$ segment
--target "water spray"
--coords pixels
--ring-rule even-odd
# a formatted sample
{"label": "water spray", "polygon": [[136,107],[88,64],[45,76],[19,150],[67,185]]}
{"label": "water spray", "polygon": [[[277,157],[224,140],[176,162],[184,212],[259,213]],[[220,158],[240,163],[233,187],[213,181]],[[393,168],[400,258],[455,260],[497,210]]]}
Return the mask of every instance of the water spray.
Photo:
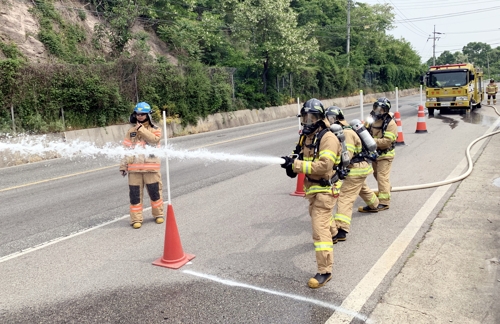
{"label": "water spray", "polygon": [[50,153],[62,158],[75,158],[79,157],[94,158],[102,157],[114,160],[118,160],[125,156],[133,154],[141,154],[148,155],[152,154],[160,158],[176,159],[180,160],[193,159],[197,159],[202,160],[206,163],[213,162],[239,162],[263,164],[283,164],[283,158],[268,156],[251,156],[240,154],[232,154],[221,152],[211,152],[205,149],[190,150],[184,149],[177,149],[170,144],[165,147],[142,147],[138,146],[132,150],[115,143],[107,143],[100,148],[93,143],[79,140],[68,142],[53,140],[48,140],[46,136],[35,137],[33,136],[26,136],[24,137],[18,137],[14,140],[0,143],[0,152],[4,160],[7,160],[9,154],[24,156],[42,155]]}

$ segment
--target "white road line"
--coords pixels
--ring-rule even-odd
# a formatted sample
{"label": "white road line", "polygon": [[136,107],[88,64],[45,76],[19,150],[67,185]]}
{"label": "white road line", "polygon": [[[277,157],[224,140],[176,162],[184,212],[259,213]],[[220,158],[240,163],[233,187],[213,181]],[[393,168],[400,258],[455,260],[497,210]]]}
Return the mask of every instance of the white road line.
{"label": "white road line", "polygon": [[255,286],[237,282],[230,280],[219,278],[215,276],[201,273],[189,270],[183,270],[183,272],[189,274],[209,280],[217,282],[225,285],[250,289],[270,294],[288,298],[300,301],[335,310],[336,312],[340,312],[346,314],[352,318],[356,318],[368,322],[367,317],[363,315],[335,305],[318,300],[305,297],[297,295],[285,293],[273,290],[262,288]]}
{"label": "white road line", "polygon": [[[360,312],[364,305],[385,277],[408,246],[432,211],[451,186],[451,184],[438,188],[426,202],[376,263],[346,298],[339,307],[352,310],[353,313]],[[355,318],[349,314],[339,312],[335,312],[327,321],[325,324],[349,323]],[[460,176],[465,168],[467,168],[467,158],[464,158],[446,179],[454,178]],[[484,134],[491,133],[500,123],[500,119],[497,120]],[[477,152],[483,145],[475,145],[471,150],[471,156],[475,156]]]}
{"label": "white road line", "polygon": [[[83,230],[78,232],[72,233],[67,236],[56,238],[49,241],[44,242],[37,245],[5,256],[0,258],[0,263],[4,262],[8,260],[16,258],[38,250],[60,242],[73,238],[80,235],[105,226],[128,217],[130,216],[128,214],[123,216],[90,228]],[[145,211],[152,208],[150,207],[143,210]]]}

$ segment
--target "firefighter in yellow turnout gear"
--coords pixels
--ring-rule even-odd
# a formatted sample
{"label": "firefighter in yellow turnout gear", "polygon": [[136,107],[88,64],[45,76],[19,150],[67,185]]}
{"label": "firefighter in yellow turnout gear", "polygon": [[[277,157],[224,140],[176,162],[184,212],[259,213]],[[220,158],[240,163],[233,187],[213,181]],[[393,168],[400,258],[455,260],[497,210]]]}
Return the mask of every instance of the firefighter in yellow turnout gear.
{"label": "firefighter in yellow turnout gear", "polygon": [[[148,192],[151,202],[152,214],[157,224],[164,223],[163,212],[162,185],[160,169],[160,159],[153,155],[138,154],[138,155],[125,156],[121,161],[120,166],[120,172],[124,177],[128,172],[130,207],[130,223],[135,230],[142,226],[143,218],[143,191],[145,186]],[[124,146],[133,150],[136,146],[144,147],[148,146],[158,147],[161,139],[161,129],[157,126],[153,125],[151,115],[151,109],[150,105],[144,102],[140,102],[135,106],[134,111],[130,117],[130,122],[136,125],[129,129],[123,142]]]}
{"label": "firefighter in yellow turnout gear", "polygon": [[[363,145],[362,141],[356,132],[349,126],[345,120],[344,114],[340,108],[335,106],[330,106],[326,112],[326,116],[331,124],[338,124],[342,126],[345,137],[346,145],[349,153],[350,161],[348,168],[350,171],[342,183],[339,197],[337,203],[337,210],[334,216],[334,235],[332,239],[334,244],[340,241],[346,241],[346,235],[350,229],[351,220],[354,202],[358,196],[367,176],[373,173],[373,169],[369,161],[367,148],[363,149]],[[378,198],[375,197],[369,206],[375,210],[379,204]],[[373,197],[369,196],[362,196],[363,199],[368,201]],[[371,136],[367,133],[366,135]]]}
{"label": "firefighter in yellow turnout gear", "polygon": [[498,87],[495,83],[494,79],[490,79],[490,83],[488,84],[486,88],[487,96],[487,104],[490,105],[490,99],[494,100],[493,101],[493,105],[496,105],[496,94],[498,91]]}
{"label": "firefighter in yellow turnout gear", "polygon": [[329,123],[325,116],[325,110],[323,104],[318,100],[313,98],[305,102],[301,110],[301,124],[303,128],[299,143],[295,152],[299,156],[287,156],[281,157],[286,161],[281,166],[286,169],[287,175],[294,178],[298,172],[305,174],[304,185],[305,198],[309,200],[309,212],[312,223],[312,235],[314,243],[317,265],[317,274],[308,281],[308,287],[313,288],[318,288],[324,285],[331,279],[333,263],[333,246],[331,226],[332,216],[332,211],[335,205],[336,199],[333,194],[334,184],[339,181],[335,168],[340,162],[341,146],[339,140],[329,129]]}
{"label": "firefighter in yellow turnout gear", "polygon": [[371,125],[370,123],[367,128],[374,139],[376,143],[378,156],[376,160],[371,163],[374,171],[374,176],[377,181],[378,187],[378,196],[379,204],[376,209],[372,208],[374,202],[378,197],[369,187],[365,181],[361,189],[360,195],[368,206],[358,208],[358,212],[377,212],[381,210],[389,209],[391,196],[390,193],[391,190],[390,175],[392,165],[395,155],[395,144],[397,137],[397,125],[389,111],[391,107],[390,101],[386,97],[378,99],[374,104],[373,109],[370,114],[374,121]]}

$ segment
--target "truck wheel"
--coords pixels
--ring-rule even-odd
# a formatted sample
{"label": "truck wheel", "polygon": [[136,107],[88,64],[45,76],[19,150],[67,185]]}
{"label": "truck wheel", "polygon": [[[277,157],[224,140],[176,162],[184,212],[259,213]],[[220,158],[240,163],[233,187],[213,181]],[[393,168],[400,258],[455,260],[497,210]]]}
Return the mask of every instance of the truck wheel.
{"label": "truck wheel", "polygon": [[434,108],[428,108],[429,117],[430,116],[434,116]]}

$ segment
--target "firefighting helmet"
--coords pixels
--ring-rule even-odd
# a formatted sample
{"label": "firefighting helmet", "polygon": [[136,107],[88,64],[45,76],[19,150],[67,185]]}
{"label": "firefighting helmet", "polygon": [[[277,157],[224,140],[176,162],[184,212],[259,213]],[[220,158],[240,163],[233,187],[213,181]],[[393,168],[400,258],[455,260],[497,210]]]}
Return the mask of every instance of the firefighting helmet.
{"label": "firefighting helmet", "polygon": [[144,102],[138,102],[134,108],[134,112],[130,115],[130,123],[134,124],[138,123],[137,122],[136,114],[145,114],[147,115],[147,119],[151,125],[153,125],[151,116],[152,110],[151,106],[148,103]]}
{"label": "firefighting helmet", "polygon": [[370,114],[374,117],[380,117],[385,114],[388,113],[391,107],[391,103],[390,102],[387,98],[383,97],[378,99],[377,100],[373,105],[373,109],[371,113]]}
{"label": "firefighting helmet", "polygon": [[323,104],[317,99],[313,98],[305,102],[300,112],[301,124],[303,126],[302,133],[306,135],[312,134],[321,124],[325,118],[325,110]]}
{"label": "firefighting helmet", "polygon": [[341,121],[345,120],[345,118],[343,112],[339,107],[335,106],[331,106],[329,107],[328,107],[325,114],[328,121],[332,124],[336,123],[337,121]]}

